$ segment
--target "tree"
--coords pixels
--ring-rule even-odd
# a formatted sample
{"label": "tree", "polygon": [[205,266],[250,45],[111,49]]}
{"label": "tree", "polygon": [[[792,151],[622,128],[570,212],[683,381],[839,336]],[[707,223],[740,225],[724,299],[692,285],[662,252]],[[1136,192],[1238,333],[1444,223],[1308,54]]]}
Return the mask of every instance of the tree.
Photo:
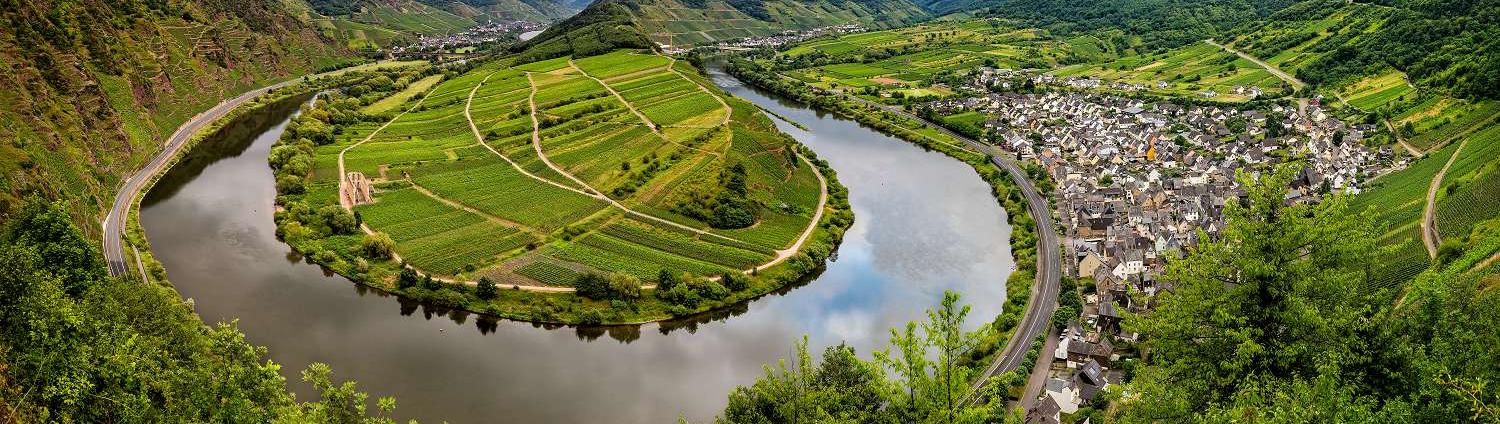
{"label": "tree", "polygon": [[576,278],[573,285],[578,295],[586,298],[598,300],[608,300],[610,297],[610,282],[608,278],[602,275],[590,272],[591,273],[585,273]]}
{"label": "tree", "polygon": [[475,295],[481,299],[488,300],[493,299],[498,293],[497,286],[494,281],[487,277],[481,277],[478,281],[475,291]]}
{"label": "tree", "polygon": [[365,236],[361,241],[361,251],[368,257],[372,259],[387,259],[391,258],[396,247],[395,243],[389,235],[383,232],[377,232]]}
{"label": "tree", "polygon": [[957,364],[961,357],[976,345],[983,332],[966,333],[962,328],[965,319],[971,308],[967,305],[959,305],[960,296],[954,291],[946,291],[938,309],[926,312],[930,320],[922,326],[927,336],[927,343],[936,349],[937,355],[934,383],[937,399],[936,406],[943,408],[943,414],[949,423],[953,422],[961,407],[960,400],[967,396],[972,370]]}
{"label": "tree", "polygon": [[681,283],[681,278],[671,271],[663,268],[658,274],[657,287],[658,292],[668,291],[675,287]]}
{"label": "tree", "polygon": [[1255,390],[1254,382],[1297,376],[1313,376],[1329,370],[1328,365],[1364,361],[1352,348],[1368,330],[1373,290],[1370,272],[1381,249],[1375,244],[1380,238],[1367,214],[1350,213],[1346,196],[1332,196],[1316,204],[1286,204],[1283,199],[1298,169],[1286,165],[1256,181],[1243,173],[1238,177],[1249,193],[1247,204],[1232,203],[1225,208],[1226,226],[1218,239],[1200,233],[1200,244],[1169,264],[1163,279],[1175,283],[1175,289],[1159,296],[1160,306],[1147,316],[1127,316],[1127,328],[1145,335],[1151,362],[1133,387],[1146,402],[1135,402],[1128,415],[1136,419],[1175,421],[1189,417],[1196,405],[1226,404],[1241,390]]}
{"label": "tree", "polygon": [[402,263],[402,268],[398,275],[397,282],[399,288],[404,289],[410,288],[417,285],[420,280],[420,278],[414,269]]}
{"label": "tree", "polygon": [[722,284],[729,290],[737,292],[742,291],[747,289],[749,285],[749,279],[736,272],[726,272],[721,275]]}
{"label": "tree", "polygon": [[642,286],[641,281],[637,278],[628,274],[617,272],[610,275],[609,280],[610,297],[615,299],[632,300],[639,298],[641,294]]}

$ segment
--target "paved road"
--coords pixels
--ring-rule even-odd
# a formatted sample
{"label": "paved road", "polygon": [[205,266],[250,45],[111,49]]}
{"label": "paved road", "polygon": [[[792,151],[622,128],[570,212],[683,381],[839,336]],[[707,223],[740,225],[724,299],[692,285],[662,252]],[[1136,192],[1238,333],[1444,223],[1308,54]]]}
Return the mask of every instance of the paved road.
{"label": "paved road", "polygon": [[1048,330],[1057,302],[1061,278],[1059,243],[1056,227],[1048,200],[1039,193],[1034,184],[1016,161],[1009,159],[1008,154],[991,145],[980,142],[949,130],[942,126],[893,106],[883,105],[853,96],[844,97],[918,121],[955,138],[982,152],[990,153],[992,162],[1006,170],[1024,194],[1028,204],[1028,211],[1036,223],[1038,235],[1038,260],[1036,278],[1026,310],[1019,325],[1001,352],[972,385],[971,393],[977,391],[989,377],[1016,369],[1023,362],[1032,341],[1040,334]]}
{"label": "paved road", "polygon": [[1224,50],[1235,54],[1260,66],[1273,75],[1291,84],[1297,89],[1301,89],[1305,87],[1306,83],[1272,65],[1269,64],[1254,56],[1239,51],[1220,44],[1212,39],[1208,39],[1204,42]]}
{"label": "paved road", "polygon": [[232,99],[222,102],[210,109],[194,116],[180,126],[168,140],[164,148],[143,167],[127,177],[117,194],[111,208],[102,223],[104,253],[110,275],[115,276],[127,275],[129,269],[124,257],[124,248],[122,242],[122,230],[133,202],[147,186],[147,182],[155,175],[163,171],[168,164],[194,135],[235,108],[271,90],[283,87],[299,80],[295,79],[252,90]]}

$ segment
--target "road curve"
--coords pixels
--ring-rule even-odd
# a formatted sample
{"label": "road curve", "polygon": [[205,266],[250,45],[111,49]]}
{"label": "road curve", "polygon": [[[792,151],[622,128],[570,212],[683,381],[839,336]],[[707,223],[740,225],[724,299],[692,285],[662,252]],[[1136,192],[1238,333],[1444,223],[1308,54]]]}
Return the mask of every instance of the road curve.
{"label": "road curve", "polygon": [[194,116],[180,126],[167,141],[163,149],[142,168],[127,176],[116,195],[111,207],[102,223],[102,241],[109,274],[117,277],[127,275],[129,270],[124,257],[122,234],[129,211],[135,200],[148,185],[153,176],[163,171],[171,161],[195,134],[246,102],[270,91],[292,84],[301,79],[292,79],[249,91],[215,106]]}
{"label": "road curve", "polygon": [[917,121],[946,134],[990,155],[992,162],[1006,171],[1024,194],[1028,204],[1028,211],[1037,225],[1038,243],[1038,259],[1036,279],[1023,317],[1003,349],[971,386],[971,394],[978,391],[989,377],[1016,369],[1024,360],[1033,339],[1047,331],[1057,304],[1057,298],[1060,291],[1061,258],[1056,226],[1048,201],[1038,191],[1035,185],[1016,161],[1008,158],[1002,159],[1006,154],[995,147],[969,138],[923,118],[895,107],[876,103],[854,96],[844,97]]}

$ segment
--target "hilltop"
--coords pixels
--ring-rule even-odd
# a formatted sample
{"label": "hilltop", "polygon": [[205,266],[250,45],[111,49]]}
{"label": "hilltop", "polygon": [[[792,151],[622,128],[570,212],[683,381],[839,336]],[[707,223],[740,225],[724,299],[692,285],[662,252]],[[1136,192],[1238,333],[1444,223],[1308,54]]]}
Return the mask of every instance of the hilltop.
{"label": "hilltop", "polygon": [[772,35],[785,31],[854,23],[876,28],[886,28],[916,23],[934,16],[909,0],[739,0],[729,1],[707,0],[602,0],[592,4],[577,15],[560,23],[522,46],[535,58],[556,57],[576,51],[586,55],[609,50],[592,43],[612,43],[615,47],[638,48],[658,45],[691,46],[738,38]]}

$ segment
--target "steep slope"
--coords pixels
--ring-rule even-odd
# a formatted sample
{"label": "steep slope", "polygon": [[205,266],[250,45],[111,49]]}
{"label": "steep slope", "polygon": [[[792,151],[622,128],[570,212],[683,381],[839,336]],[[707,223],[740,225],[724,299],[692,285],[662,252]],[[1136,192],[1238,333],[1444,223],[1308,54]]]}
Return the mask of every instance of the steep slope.
{"label": "steep slope", "polygon": [[1314,0],[1300,3],[1262,20],[1238,29],[1235,44],[1254,54],[1269,58],[1307,82],[1322,85],[1341,85],[1379,74],[1391,68],[1404,72],[1411,81],[1420,87],[1438,89],[1456,97],[1493,99],[1500,98],[1500,39],[1500,1],[1441,0],[1393,1],[1394,5],[1352,3],[1336,0]]}
{"label": "steep slope", "polygon": [[580,8],[561,0],[309,0],[310,5],[321,15],[346,18],[351,21],[414,34],[437,34],[456,31],[485,21],[505,21],[522,20],[544,22],[565,18],[577,12]]}
{"label": "steep slope", "polygon": [[[574,30],[588,28],[587,33],[597,33],[602,22],[610,22],[609,26],[632,26],[652,43],[676,46],[690,46],[737,38],[772,35],[784,31],[853,23],[875,28],[885,28],[915,23],[930,18],[931,14],[907,0],[600,0],[583,11],[528,43],[527,47],[547,44],[557,37],[574,38],[563,35]],[[635,44],[638,40],[632,35],[625,43]],[[598,41],[621,42],[611,38]]]}
{"label": "steep slope", "polygon": [[1173,47],[1213,37],[1239,24],[1266,16],[1294,2],[1293,0],[1228,0],[917,0],[920,5],[937,14],[952,14],[956,13],[1017,19],[1027,24],[1063,33],[1084,32],[1109,29],[1118,29],[1141,37],[1141,42],[1148,47]]}
{"label": "steep slope", "polygon": [[0,215],[12,210],[21,194],[35,191],[47,197],[64,200],[74,218],[87,231],[97,231],[96,216],[124,175],[144,161],[181,121],[231,95],[348,60],[352,54],[276,0],[219,1],[169,1],[125,0],[64,2],[8,1],[0,10],[0,87],[0,139],[7,140],[0,148]]}

